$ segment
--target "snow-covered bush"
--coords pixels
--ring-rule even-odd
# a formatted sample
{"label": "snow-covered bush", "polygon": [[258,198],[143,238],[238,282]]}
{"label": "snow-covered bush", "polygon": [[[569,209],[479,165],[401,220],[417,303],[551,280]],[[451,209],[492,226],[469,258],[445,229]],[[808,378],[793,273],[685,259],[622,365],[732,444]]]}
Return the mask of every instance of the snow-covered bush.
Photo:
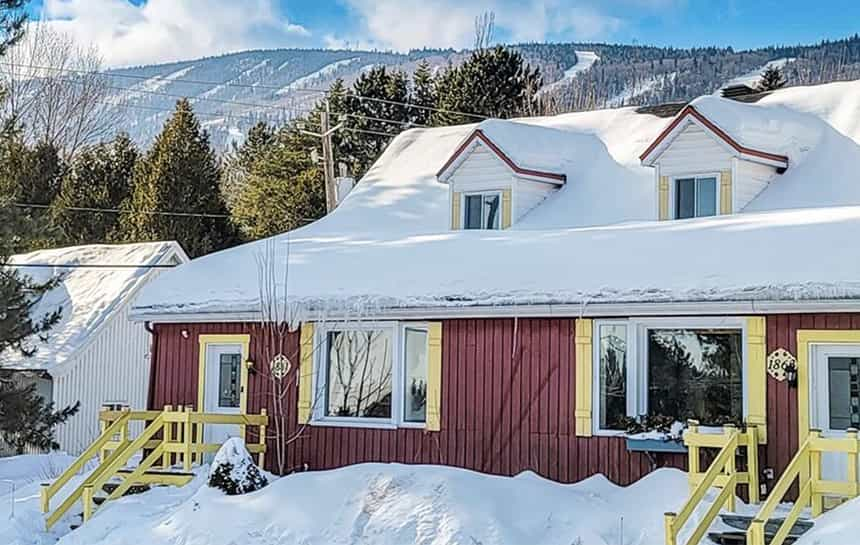
{"label": "snow-covered bush", "polygon": [[268,484],[268,480],[254,463],[241,438],[230,438],[221,446],[212,463],[210,470],[208,483],[210,487],[217,488],[229,495],[239,495],[261,489]]}

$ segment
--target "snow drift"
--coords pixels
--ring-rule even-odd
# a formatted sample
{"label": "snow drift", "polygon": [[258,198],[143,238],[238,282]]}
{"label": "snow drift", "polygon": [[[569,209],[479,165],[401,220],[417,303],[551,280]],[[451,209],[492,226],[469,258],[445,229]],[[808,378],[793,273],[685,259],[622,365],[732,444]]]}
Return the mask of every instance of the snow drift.
{"label": "snow drift", "polygon": [[[528,472],[512,478],[491,476],[448,467],[367,464],[329,471],[304,473],[286,477],[255,493],[230,497],[204,486],[179,505],[147,520],[133,515],[140,501],[130,497],[108,505],[84,526],[62,539],[58,545],[227,545],[237,543],[248,545],[334,545],[339,544],[414,545],[543,545],[663,545],[663,511],[675,509],[687,494],[686,476],[677,470],[660,470],[626,488],[617,487],[600,475],[573,485],[559,485]],[[121,524],[132,519],[134,524]]]}

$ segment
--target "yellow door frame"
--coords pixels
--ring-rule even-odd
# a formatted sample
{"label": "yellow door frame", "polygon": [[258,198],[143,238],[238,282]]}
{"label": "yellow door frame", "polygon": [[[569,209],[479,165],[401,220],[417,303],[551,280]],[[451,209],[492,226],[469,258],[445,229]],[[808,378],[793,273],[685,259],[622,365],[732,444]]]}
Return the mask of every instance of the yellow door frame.
{"label": "yellow door frame", "polygon": [[[860,345],[860,330],[821,330],[797,329],[797,387],[798,409],[798,444],[803,445],[810,433],[810,389],[811,371],[810,350],[813,345],[822,344],[853,344]],[[804,467],[801,471],[801,483],[809,479],[809,467]]]}
{"label": "yellow door frame", "polygon": [[201,334],[198,336],[199,348],[198,389],[197,410],[205,413],[205,379],[207,346],[221,344],[236,344],[241,346],[240,385],[240,414],[247,414],[248,378],[248,367],[250,340],[250,334]]}

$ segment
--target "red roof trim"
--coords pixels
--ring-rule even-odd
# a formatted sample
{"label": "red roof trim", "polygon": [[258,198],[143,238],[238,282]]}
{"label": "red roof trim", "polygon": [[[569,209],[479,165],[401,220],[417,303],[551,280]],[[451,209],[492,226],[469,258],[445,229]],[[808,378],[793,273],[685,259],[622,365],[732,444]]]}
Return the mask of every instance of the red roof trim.
{"label": "red roof trim", "polygon": [[558,181],[562,183],[566,181],[566,174],[561,174],[548,172],[522,168],[516,165],[511,158],[507,156],[504,152],[489,139],[481,129],[476,129],[460,146],[437,173],[437,177],[441,177],[463,152],[467,149],[476,138],[480,140],[515,172],[518,174],[526,176],[546,178]]}
{"label": "red roof trim", "polygon": [[685,118],[689,115],[691,115],[711,131],[740,153],[757,157],[777,162],[783,162],[787,167],[789,160],[787,156],[761,151],[743,146],[737,142],[721,129],[709,120],[691,105],[687,105],[682,111],[673,121],[670,125],[665,128],[657,138],[640,156],[640,161],[644,161],[680,123]]}

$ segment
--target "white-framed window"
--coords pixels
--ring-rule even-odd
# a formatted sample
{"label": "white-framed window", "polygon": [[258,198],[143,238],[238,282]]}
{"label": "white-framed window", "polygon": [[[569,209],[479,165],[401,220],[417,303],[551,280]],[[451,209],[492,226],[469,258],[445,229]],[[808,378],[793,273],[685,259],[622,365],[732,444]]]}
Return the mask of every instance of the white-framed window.
{"label": "white-framed window", "polygon": [[368,322],[359,324],[345,323],[327,324],[319,328],[315,340],[318,348],[315,353],[315,396],[312,424],[366,427],[421,427],[425,426],[428,362],[428,330],[425,323]]}
{"label": "white-framed window", "polygon": [[462,224],[464,229],[480,229],[497,230],[501,228],[502,201],[502,195],[501,191],[485,191],[464,194],[463,199],[463,222]]}
{"label": "white-framed window", "polygon": [[686,176],[675,176],[672,180],[672,207],[675,219],[681,219],[712,216],[717,215],[720,209],[720,197],[719,184],[720,176],[716,174],[698,174]]}
{"label": "white-framed window", "polygon": [[593,345],[593,393],[594,433],[603,435],[624,434],[625,420],[647,415],[669,417],[682,422],[692,418],[700,421],[703,426],[715,426],[742,421],[747,412],[746,394],[746,322],[739,318],[653,318],[595,321]]}

